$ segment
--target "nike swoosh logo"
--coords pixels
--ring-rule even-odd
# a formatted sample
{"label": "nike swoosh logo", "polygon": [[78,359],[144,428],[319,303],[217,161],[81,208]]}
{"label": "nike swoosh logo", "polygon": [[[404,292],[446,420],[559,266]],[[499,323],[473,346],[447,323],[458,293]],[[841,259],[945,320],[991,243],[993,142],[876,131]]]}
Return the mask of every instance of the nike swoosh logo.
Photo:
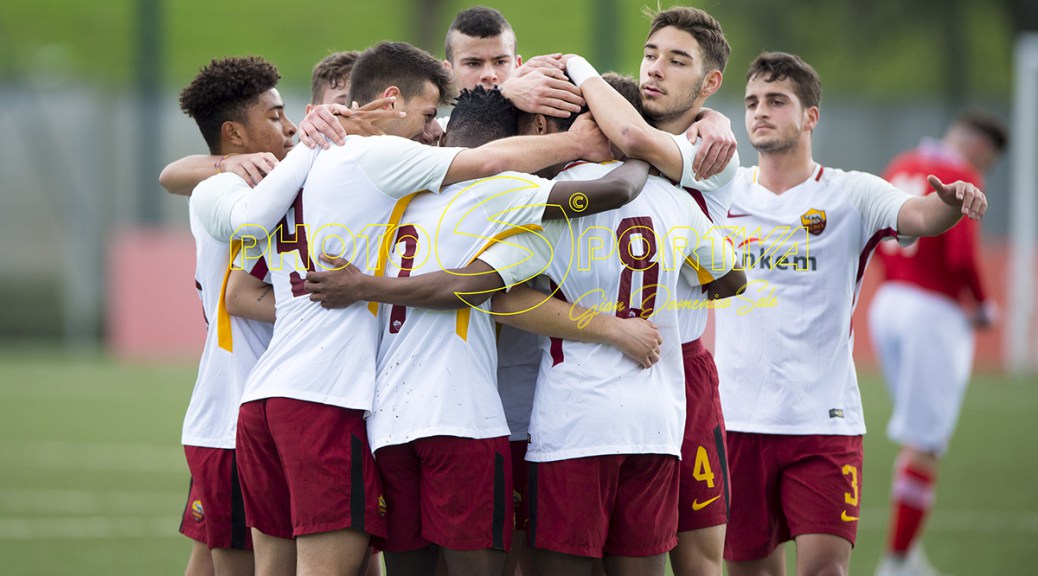
{"label": "nike swoosh logo", "polygon": [[694,499],[692,506],[693,511],[697,511],[701,510],[709,505],[718,499],[720,495],[701,503]]}
{"label": "nike swoosh logo", "polygon": [[729,211],[727,215],[728,218],[739,218],[752,216],[752,214],[746,213],[734,213],[730,211]]}
{"label": "nike swoosh logo", "polygon": [[841,519],[845,522],[850,522],[857,521],[859,518],[855,516],[850,516],[848,515],[846,510],[844,510],[841,514]]}

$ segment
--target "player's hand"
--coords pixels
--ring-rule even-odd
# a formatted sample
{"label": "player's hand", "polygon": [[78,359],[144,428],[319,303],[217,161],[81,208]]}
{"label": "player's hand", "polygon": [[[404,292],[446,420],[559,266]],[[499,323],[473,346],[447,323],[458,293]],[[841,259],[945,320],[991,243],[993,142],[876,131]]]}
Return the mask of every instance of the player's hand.
{"label": "player's hand", "polygon": [[609,140],[601,130],[590,113],[585,113],[580,115],[571,127],[569,131],[582,146],[581,158],[591,162],[602,162],[614,159],[611,152]]}
{"label": "player's hand", "polygon": [[235,173],[246,181],[250,187],[255,187],[279,162],[275,156],[267,151],[258,153],[240,154],[226,157],[220,164],[221,171]]}
{"label": "player's hand", "polygon": [[502,94],[518,108],[528,113],[567,118],[573,113],[579,113],[584,103],[580,90],[570,82],[564,72],[551,65],[545,66],[531,62],[523,65],[499,87]]}
{"label": "player's hand", "polygon": [[374,125],[376,120],[395,118],[404,118],[407,112],[395,110],[392,106],[397,97],[384,97],[372,101],[360,107],[355,101],[352,107],[348,110],[349,114],[335,115],[342,128],[350,135],[370,136],[385,134],[382,130]]}
{"label": "player's hand", "polygon": [[327,104],[314,107],[299,124],[298,133],[300,142],[312,149],[319,146],[323,149],[329,149],[329,139],[339,145],[343,145],[346,132],[337,120],[336,114],[345,115],[353,114],[349,107],[339,104]]}
{"label": "player's hand", "polygon": [[971,319],[974,327],[983,330],[993,327],[998,321],[1000,315],[998,305],[993,301],[989,300],[979,304],[976,309]]}
{"label": "player's hand", "polygon": [[640,318],[619,319],[612,315],[613,323],[616,327],[612,332],[611,343],[625,354],[645,368],[649,368],[660,360],[662,339],[658,329],[654,323]]}
{"label": "player's hand", "polygon": [[442,145],[442,140],[444,132],[438,120],[434,120],[427,123],[422,135],[417,138],[416,140],[421,143],[432,146],[437,147]]}
{"label": "player's hand", "polygon": [[316,271],[308,272],[304,284],[304,290],[310,293],[310,301],[318,302],[325,308],[344,308],[362,299],[362,288],[367,277],[358,268],[342,258],[333,258],[321,253],[320,260],[325,263],[320,267],[325,271]]}
{"label": "player's hand", "polygon": [[733,157],[737,148],[737,142],[734,133],[731,128],[731,121],[724,115],[709,109],[704,109],[686,132],[686,136],[693,145],[697,139],[703,139],[694,160],[692,168],[697,180],[707,179],[719,173],[726,167]]}
{"label": "player's hand", "polygon": [[540,68],[546,74],[553,77],[561,79],[567,79],[565,72],[565,65],[560,52],[555,54],[541,55],[536,56],[525,62],[512,73],[511,77],[520,77]]}
{"label": "player's hand", "polygon": [[383,134],[371,122],[381,118],[397,118],[406,116],[406,112],[394,110],[390,105],[396,100],[395,96],[374,100],[362,107],[351,108],[340,104],[327,104],[314,107],[298,126],[299,141],[311,149],[319,146],[324,149],[330,148],[329,140],[339,145],[344,145],[344,139],[348,134],[365,135]]}
{"label": "player's hand", "polygon": [[957,181],[947,185],[934,175],[928,175],[928,181],[940,198],[947,204],[954,207],[961,207],[961,213],[974,220],[982,220],[987,208],[987,200],[985,194],[974,185],[963,181]]}

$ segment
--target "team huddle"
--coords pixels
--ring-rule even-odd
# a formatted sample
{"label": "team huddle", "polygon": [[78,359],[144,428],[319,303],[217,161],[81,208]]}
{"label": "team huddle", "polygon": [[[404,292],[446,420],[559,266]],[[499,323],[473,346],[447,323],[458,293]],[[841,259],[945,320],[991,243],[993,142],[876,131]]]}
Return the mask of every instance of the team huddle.
{"label": "team huddle", "polygon": [[[212,156],[187,157],[168,166],[160,180],[172,192],[189,195],[190,226],[196,241],[196,283],[209,327],[182,435],[192,482],[181,531],[195,542],[187,574],[351,574],[380,569],[371,554],[382,552],[388,574],[663,574],[668,553],[675,574],[734,574],[784,574],[783,541],[796,540],[798,574],[847,573],[859,515],[864,421],[853,362],[851,317],[870,254],[885,237],[905,243],[949,230],[963,216],[982,218],[987,200],[974,185],[929,178],[934,194],[912,197],[876,176],[821,166],[811,158],[811,134],[819,119],[821,81],[810,65],[790,53],[764,52],[750,65],[745,92],[747,134],[759,156],[758,166],[741,169],[728,119],[703,106],[721,85],[730,49],[718,22],[702,10],[678,6],[652,15],[638,79],[599,72],[581,56],[555,54],[520,60],[515,33],[499,12],[478,6],[460,12],[447,32],[444,61],[398,41],[328,56],[314,68],[312,101],[297,132],[276,89],[278,71],[261,57],[215,59],[181,92],[181,107],[199,126]],[[717,318],[716,359],[701,341],[710,308]]]}

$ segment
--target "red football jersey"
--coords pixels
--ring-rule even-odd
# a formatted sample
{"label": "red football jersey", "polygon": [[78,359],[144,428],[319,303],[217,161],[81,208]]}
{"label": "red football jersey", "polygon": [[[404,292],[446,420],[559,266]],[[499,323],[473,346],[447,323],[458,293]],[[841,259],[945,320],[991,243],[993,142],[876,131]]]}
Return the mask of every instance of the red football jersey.
{"label": "red football jersey", "polygon": [[[894,242],[883,242],[878,253],[884,265],[885,279],[911,283],[923,288],[944,294],[955,300],[961,300],[967,290],[975,302],[983,302],[986,297],[980,277],[978,263],[979,223],[964,217],[960,222],[943,234],[935,237],[921,238],[911,246],[903,247]],[[983,188],[982,178],[958,153],[939,141],[926,140],[919,147],[896,156],[883,177],[899,188],[911,194],[920,196],[935,192],[927,181],[927,176],[933,174],[946,183],[962,180]]]}

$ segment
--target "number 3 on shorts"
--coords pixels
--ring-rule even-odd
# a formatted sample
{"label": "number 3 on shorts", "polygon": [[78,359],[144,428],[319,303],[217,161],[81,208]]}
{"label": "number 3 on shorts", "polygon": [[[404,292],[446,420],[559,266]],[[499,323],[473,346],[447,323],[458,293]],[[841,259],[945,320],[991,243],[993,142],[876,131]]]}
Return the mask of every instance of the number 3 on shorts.
{"label": "number 3 on shorts", "polygon": [[859,497],[858,475],[858,471],[856,467],[851,465],[845,465],[842,469],[843,476],[850,475],[851,479],[851,485],[853,492],[849,492],[845,493],[845,503],[852,506],[857,506]]}
{"label": "number 3 on shorts", "polygon": [[706,481],[708,488],[713,488],[715,476],[711,469],[707,452],[703,446],[699,446],[697,450],[695,464],[693,470],[693,476],[696,481]]}

